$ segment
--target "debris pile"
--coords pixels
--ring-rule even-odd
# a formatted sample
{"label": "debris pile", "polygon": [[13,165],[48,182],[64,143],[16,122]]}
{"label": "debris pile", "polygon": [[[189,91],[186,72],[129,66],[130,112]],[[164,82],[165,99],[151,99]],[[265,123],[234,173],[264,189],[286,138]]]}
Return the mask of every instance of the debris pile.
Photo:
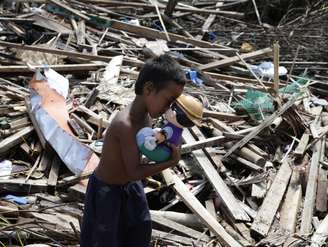
{"label": "debris pile", "polygon": [[[271,1],[240,0],[230,1],[163,1],[51,0],[0,1],[0,245],[26,246],[40,244],[47,246],[78,246],[86,180],[98,163],[106,129],[119,110],[130,103],[134,96],[134,85],[139,70],[147,58],[167,53],[174,57],[183,67],[190,82],[185,88],[185,92],[200,99],[205,107],[202,127],[193,127],[183,131],[182,159],[178,165],[144,181],[153,221],[153,246],[325,246],[328,234],[327,159],[328,108],[327,63],[328,4],[324,0],[310,1]],[[279,9],[279,15],[271,15]]]}

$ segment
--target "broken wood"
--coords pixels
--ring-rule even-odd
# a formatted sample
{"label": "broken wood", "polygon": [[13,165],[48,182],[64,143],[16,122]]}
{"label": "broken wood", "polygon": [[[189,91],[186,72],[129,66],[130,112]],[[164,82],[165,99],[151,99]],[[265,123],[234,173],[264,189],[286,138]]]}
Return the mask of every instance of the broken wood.
{"label": "broken wood", "polygon": [[[325,213],[328,209],[327,205],[328,199],[327,191],[328,183],[328,172],[326,167],[325,167],[321,164],[319,167],[318,183],[317,188],[316,207],[316,211],[321,213]],[[323,160],[323,157],[325,157],[325,144],[326,142],[324,137],[322,141],[321,148],[320,160],[319,162]]]}
{"label": "broken wood", "polygon": [[258,234],[261,236],[267,236],[268,233],[275,216],[288,184],[292,171],[290,167],[289,160],[288,160],[283,163],[278,172],[262,204],[252,225],[251,229],[253,233]]}
{"label": "broken wood", "polygon": [[276,117],[278,117],[284,113],[286,111],[294,104],[298,97],[296,96],[295,96],[291,99],[277,111],[267,118],[258,126],[251,132],[241,140],[231,147],[223,157],[224,160],[226,158],[237,149],[243,146],[256,136],[257,134],[272,123]]}
{"label": "broken wood", "polygon": [[47,0],[50,2],[68,11],[74,15],[75,15],[83,19],[88,21],[90,18],[87,16],[81,13],[81,12],[74,9],[69,6],[68,6],[62,2],[61,2],[57,0]]}
{"label": "broken wood", "polygon": [[302,136],[300,141],[294,152],[294,154],[298,157],[299,157],[303,156],[306,150],[309,140],[309,134],[305,133]]}
{"label": "broken wood", "polygon": [[163,217],[176,222],[192,228],[200,229],[204,226],[202,222],[195,214],[191,214],[181,213],[173,211],[164,211],[150,210],[151,216],[152,217],[157,217],[155,216],[162,217]]}
{"label": "broken wood", "polygon": [[51,168],[48,179],[48,185],[51,186],[56,186],[59,174],[59,170],[61,162],[61,161],[55,153],[53,160],[52,161]]}
{"label": "broken wood", "polygon": [[319,247],[324,246],[325,243],[328,236],[328,216],[326,216],[322,221],[319,226],[317,230],[314,233],[311,239],[311,247]]}
{"label": "broken wood", "polygon": [[314,210],[315,205],[315,201],[317,189],[317,181],[318,177],[319,163],[321,156],[321,148],[322,142],[320,139],[314,146],[313,154],[311,160],[309,175],[306,189],[305,198],[302,214],[300,233],[303,235],[311,234],[310,233],[312,229],[312,218]]}
{"label": "broken wood", "polygon": [[[227,58],[217,61],[207,64],[199,66],[198,69],[201,70],[207,71],[208,70],[216,68],[222,68],[228,66],[229,66],[240,61],[240,58],[237,56],[233,56],[235,57],[231,57]],[[256,58],[265,55],[267,55],[272,52],[272,49],[270,48],[264,48],[266,49],[258,50],[253,52],[247,53],[240,55],[240,57],[245,59],[243,60]]]}
{"label": "broken wood", "polygon": [[[197,150],[192,152],[194,155],[199,165],[203,170],[205,174],[220,197],[222,201],[224,206],[231,215],[234,220],[246,221],[250,220],[248,216],[242,208],[240,208],[234,196],[230,190],[226,185],[211,163],[206,156],[205,157],[202,150]],[[185,142],[191,142],[196,141],[192,135],[188,130],[184,130],[182,135]]]}
{"label": "broken wood", "polygon": [[[130,2],[110,1],[110,2],[106,0],[83,0],[80,2],[87,2],[91,3],[104,4],[108,6],[127,6],[143,8],[148,9],[152,9],[156,8],[153,5],[141,3]],[[176,7],[175,10],[178,11],[183,11],[201,14],[219,14],[228,15],[236,17],[242,17],[245,15],[244,14],[236,12],[230,11],[224,11],[208,10],[204,9],[194,8]],[[163,6],[159,6],[160,9],[164,9],[167,7]]]}
{"label": "broken wood", "polygon": [[298,171],[297,170],[293,170],[293,171],[288,188],[280,213],[280,223],[281,227],[291,233],[294,233],[296,228],[298,210],[301,204],[302,196],[302,190],[300,182],[300,176]]}
{"label": "broken wood", "polygon": [[162,225],[189,237],[197,240],[198,238],[199,240],[208,242],[209,241],[209,237],[200,232],[197,231],[183,225],[175,222],[175,221],[167,219],[166,218],[155,215],[152,215],[151,220],[152,218],[152,221],[160,225]]}
{"label": "broken wood", "polygon": [[280,47],[278,43],[274,43],[273,47],[274,49],[274,80],[273,89],[276,97],[280,96],[279,95],[279,82],[280,84],[279,77],[279,57],[280,53],[279,50]]}
{"label": "broken wood", "polygon": [[243,247],[239,243],[230,236],[224,229],[192,194],[190,192],[186,187],[182,181],[169,169],[162,171],[162,173],[167,184],[173,184],[173,188],[186,204],[195,214],[199,216],[202,221],[208,226],[210,230],[214,232],[222,243],[229,247]]}
{"label": "broken wood", "polygon": [[189,153],[195,150],[213,146],[213,145],[217,145],[225,141],[225,137],[223,136],[219,136],[217,137],[213,137],[205,139],[206,140],[195,141],[191,143],[187,143],[182,145],[181,148],[181,154]]}
{"label": "broken wood", "polygon": [[32,126],[29,126],[22,129],[11,136],[8,137],[0,141],[0,153],[2,154],[6,152],[17,145],[19,143],[23,142],[23,138],[24,138],[32,133],[34,129]]}

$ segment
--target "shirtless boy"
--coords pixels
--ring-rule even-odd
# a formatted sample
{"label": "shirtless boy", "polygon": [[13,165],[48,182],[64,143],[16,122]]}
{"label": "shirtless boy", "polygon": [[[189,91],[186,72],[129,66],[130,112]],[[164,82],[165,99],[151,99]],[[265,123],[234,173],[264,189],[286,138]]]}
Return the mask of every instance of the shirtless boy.
{"label": "shirtless boy", "polygon": [[151,222],[149,210],[141,179],[151,176],[177,164],[180,158],[179,148],[171,144],[172,155],[169,161],[154,165],[146,164],[141,164],[141,158],[136,141],[136,133],[142,128],[151,125],[151,118],[157,118],[167,111],[176,98],[180,96],[185,84],[185,76],[183,71],[174,59],[165,54],[156,58],[148,60],[140,72],[135,85],[136,96],[132,103],[123,110],[119,112],[107,130],[100,162],[94,173],[89,180],[85,202],[85,208],[81,232],[81,247],[148,247],[151,239]]}

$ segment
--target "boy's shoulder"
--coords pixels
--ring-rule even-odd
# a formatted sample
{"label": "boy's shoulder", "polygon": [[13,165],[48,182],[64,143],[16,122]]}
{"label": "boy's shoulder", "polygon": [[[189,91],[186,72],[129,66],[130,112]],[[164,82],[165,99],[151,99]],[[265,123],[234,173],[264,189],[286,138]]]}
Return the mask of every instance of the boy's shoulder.
{"label": "boy's shoulder", "polygon": [[113,119],[110,125],[111,132],[112,132],[116,133],[114,134],[119,136],[122,134],[136,134],[137,131],[142,128],[146,126],[150,126],[151,121],[149,116],[143,121],[139,123],[138,123],[131,121],[130,115],[129,108],[126,108],[121,111],[117,113],[117,114]]}
{"label": "boy's shoulder", "polygon": [[118,112],[114,118],[113,119],[111,123],[111,128],[114,128],[123,129],[131,127],[131,122],[129,118],[127,113],[123,110],[123,111]]}

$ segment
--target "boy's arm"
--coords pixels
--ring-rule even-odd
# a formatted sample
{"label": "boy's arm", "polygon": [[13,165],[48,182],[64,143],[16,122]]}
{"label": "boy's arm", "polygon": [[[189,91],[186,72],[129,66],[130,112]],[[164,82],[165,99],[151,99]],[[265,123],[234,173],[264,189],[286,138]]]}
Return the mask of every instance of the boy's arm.
{"label": "boy's arm", "polygon": [[179,162],[180,158],[180,153],[177,147],[173,145],[169,145],[172,149],[172,156],[170,160],[166,162],[161,163],[154,165],[150,165],[140,164],[140,153],[136,143],[135,135],[133,131],[129,128],[125,126],[121,126],[120,130],[121,134],[119,137],[120,147],[122,153],[123,161],[127,174],[130,180],[139,180],[144,178],[158,173],[167,168],[171,167],[175,165]]}

